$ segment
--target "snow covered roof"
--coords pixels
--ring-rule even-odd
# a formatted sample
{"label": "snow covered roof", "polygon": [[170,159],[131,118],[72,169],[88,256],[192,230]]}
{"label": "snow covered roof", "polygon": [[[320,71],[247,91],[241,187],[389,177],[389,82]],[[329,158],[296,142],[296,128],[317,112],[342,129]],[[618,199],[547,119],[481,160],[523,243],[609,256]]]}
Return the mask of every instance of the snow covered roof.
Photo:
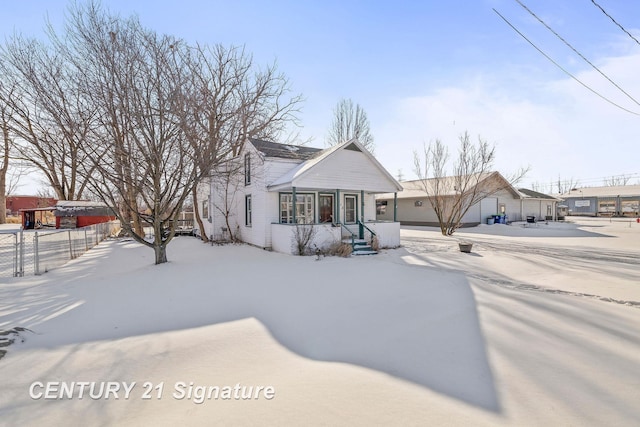
{"label": "snow covered roof", "polygon": [[556,197],[552,196],[532,190],[523,188],[519,188],[518,190],[524,198],[542,199],[545,200],[560,200]]}
{"label": "snow covered roof", "polygon": [[559,197],[563,199],[578,197],[576,198],[585,197],[633,197],[635,196],[640,197],[640,185],[628,185],[624,186],[614,186],[592,187],[588,187],[573,189],[566,193],[560,195]]}
{"label": "snow covered roof", "polygon": [[82,201],[74,200],[61,200],[56,203],[56,207],[64,209],[64,208],[81,207],[108,207],[105,203],[98,201],[94,201],[80,200]]}
{"label": "snow covered roof", "polygon": [[302,146],[276,143],[268,141],[253,138],[249,138],[249,140],[256,149],[266,157],[270,157],[306,160],[311,158],[323,150],[322,149]]}
{"label": "snow covered roof", "polygon": [[[420,180],[404,181],[400,183],[403,189],[397,196],[400,199],[404,199],[423,198],[428,197],[427,193],[424,188],[425,183],[428,186],[430,195],[436,193],[435,187],[436,179],[431,178],[424,181]],[[457,194],[456,185],[458,181],[458,177],[452,176],[447,177],[443,177],[440,183],[440,189],[439,193],[444,196],[452,196]],[[490,178],[495,177],[504,181],[507,190],[511,191],[517,198],[522,197],[520,193],[507,182],[502,175],[497,172],[488,172],[479,177],[478,184],[482,184]],[[392,199],[395,195],[392,193],[381,194],[376,196],[377,199]]]}
{"label": "snow covered roof", "polygon": [[54,208],[55,209],[54,214],[56,216],[109,216],[113,215],[113,210],[104,203],[96,201],[70,201],[58,201]]}

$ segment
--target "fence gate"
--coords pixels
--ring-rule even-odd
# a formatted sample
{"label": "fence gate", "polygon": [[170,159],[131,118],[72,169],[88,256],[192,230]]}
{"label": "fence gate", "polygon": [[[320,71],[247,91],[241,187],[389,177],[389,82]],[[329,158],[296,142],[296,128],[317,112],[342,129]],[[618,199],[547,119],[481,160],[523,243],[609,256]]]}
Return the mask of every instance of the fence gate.
{"label": "fence gate", "polygon": [[19,277],[24,275],[24,247],[23,240],[24,238],[22,230],[17,231],[0,232],[0,277]]}
{"label": "fence gate", "polygon": [[116,234],[121,229],[118,220],[106,223],[102,223],[77,229],[42,231],[20,230],[0,232],[0,277],[20,277],[33,274],[38,275],[63,265],[70,260],[78,257],[106,238]]}

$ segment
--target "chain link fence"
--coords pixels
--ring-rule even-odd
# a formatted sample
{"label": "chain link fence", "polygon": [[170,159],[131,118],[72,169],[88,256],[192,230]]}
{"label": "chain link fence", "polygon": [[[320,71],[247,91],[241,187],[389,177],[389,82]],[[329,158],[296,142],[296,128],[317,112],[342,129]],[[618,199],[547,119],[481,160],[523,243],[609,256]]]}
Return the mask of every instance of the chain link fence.
{"label": "chain link fence", "polygon": [[0,277],[20,277],[26,275],[39,275],[65,264],[70,260],[78,257],[108,237],[118,234],[121,224],[117,221],[112,221],[75,229],[44,231],[19,230],[4,232],[0,232]]}

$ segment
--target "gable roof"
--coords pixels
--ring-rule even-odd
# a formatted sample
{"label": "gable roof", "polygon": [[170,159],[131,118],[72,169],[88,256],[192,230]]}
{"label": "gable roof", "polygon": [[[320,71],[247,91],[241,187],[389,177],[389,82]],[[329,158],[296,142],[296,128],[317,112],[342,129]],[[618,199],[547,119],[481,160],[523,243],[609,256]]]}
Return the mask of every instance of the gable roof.
{"label": "gable roof", "polygon": [[640,196],[640,185],[626,185],[624,186],[614,186],[586,187],[573,189],[566,193],[559,195],[560,198],[564,199],[568,198],[595,197],[614,197],[621,196],[619,197]]}
{"label": "gable roof", "polygon": [[517,190],[525,196],[524,198],[544,199],[547,200],[558,200],[558,198],[542,193],[532,190],[524,188],[520,188]]}
{"label": "gable roof", "polygon": [[[419,180],[404,181],[400,183],[404,190],[396,196],[401,199],[424,198],[428,196],[424,189],[423,180]],[[491,178],[495,178],[504,182],[505,186],[504,188],[510,192],[517,198],[522,198],[522,195],[498,172],[487,172],[482,174],[475,174],[470,176],[477,176],[478,181],[477,185],[481,185]],[[441,188],[442,196],[453,196],[457,194],[456,188],[457,176],[442,177],[440,182]],[[434,194],[436,192],[434,187],[437,180],[433,177],[425,180],[427,186],[431,189],[430,194]],[[380,194],[376,198],[383,199],[393,198],[393,194]]]}
{"label": "gable roof", "polygon": [[266,157],[292,159],[307,160],[318,154],[323,149],[302,146],[276,143],[264,140],[253,138],[249,138],[249,140],[256,149]]}
{"label": "gable roof", "polygon": [[389,187],[401,191],[402,187],[376,159],[371,153],[355,140],[350,140],[324,150],[319,151],[308,159],[271,183],[267,188],[272,191],[288,187],[296,186],[296,181],[299,181],[313,172],[314,168],[319,165],[324,163],[337,155],[338,152],[345,150],[361,152],[367,159],[384,177],[388,181]]}

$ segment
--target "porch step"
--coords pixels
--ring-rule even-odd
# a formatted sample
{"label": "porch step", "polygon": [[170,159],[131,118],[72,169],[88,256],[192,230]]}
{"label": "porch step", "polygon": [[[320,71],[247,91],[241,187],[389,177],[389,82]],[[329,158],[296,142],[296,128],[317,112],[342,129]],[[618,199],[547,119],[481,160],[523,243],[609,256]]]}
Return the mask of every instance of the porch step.
{"label": "porch step", "polygon": [[[352,256],[357,255],[373,255],[378,253],[377,251],[373,250],[369,243],[364,239],[354,239],[353,242],[354,247],[353,248]],[[351,238],[346,238],[341,241],[346,244],[351,244],[352,242]]]}
{"label": "porch step", "polygon": [[353,251],[351,255],[353,256],[372,255],[378,254],[378,252],[371,249],[367,249],[369,250],[357,250]]}
{"label": "porch step", "polygon": [[[366,240],[364,239],[354,239],[353,241],[356,245],[361,244],[368,244]],[[351,244],[352,242],[350,238],[346,238],[341,241],[344,243]]]}

